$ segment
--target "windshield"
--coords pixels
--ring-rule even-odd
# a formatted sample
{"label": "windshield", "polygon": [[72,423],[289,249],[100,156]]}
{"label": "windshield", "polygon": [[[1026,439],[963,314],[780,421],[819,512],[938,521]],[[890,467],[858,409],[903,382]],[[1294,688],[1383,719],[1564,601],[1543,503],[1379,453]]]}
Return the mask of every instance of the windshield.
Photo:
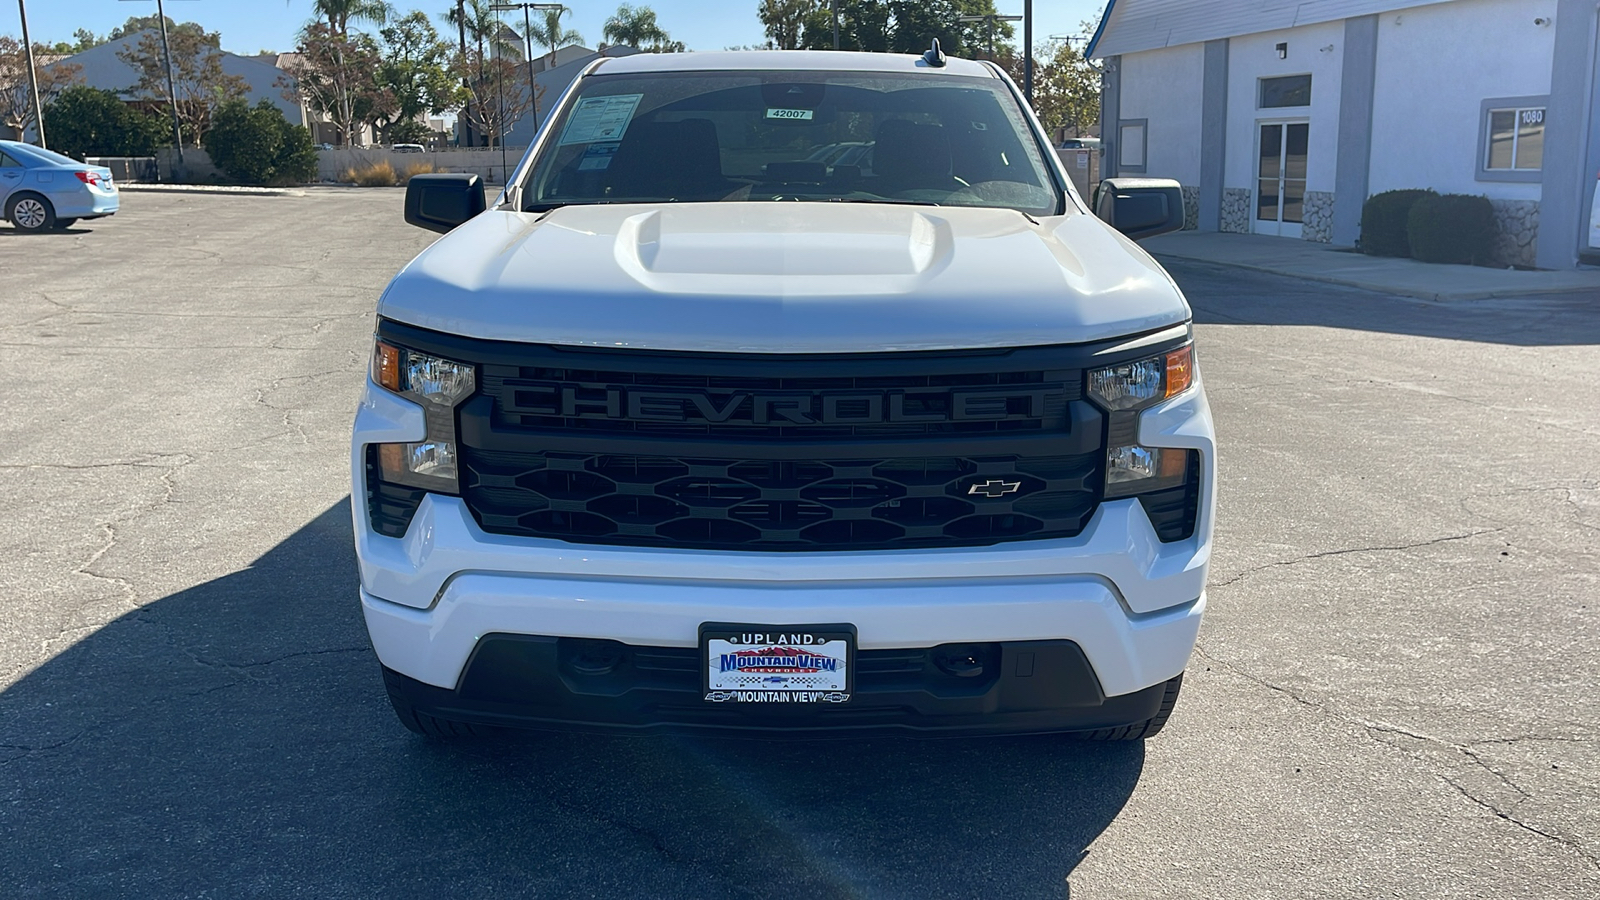
{"label": "windshield", "polygon": [[1040,215],[1058,214],[1063,200],[1012,95],[999,79],[937,75],[911,76],[845,72],[740,72],[597,76],[587,78],[558,120],[524,184],[523,208],[530,211],[583,203],[747,201],[869,202],[1004,207]]}

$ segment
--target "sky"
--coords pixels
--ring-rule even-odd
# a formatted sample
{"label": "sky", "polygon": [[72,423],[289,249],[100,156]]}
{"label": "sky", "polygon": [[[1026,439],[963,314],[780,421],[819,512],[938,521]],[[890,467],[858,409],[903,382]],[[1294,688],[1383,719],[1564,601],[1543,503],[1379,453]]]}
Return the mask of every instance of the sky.
{"label": "sky", "polygon": [[[261,50],[287,51],[293,47],[295,33],[311,16],[311,0],[166,0],[166,11],[173,20],[198,22],[209,31],[220,31],[223,49],[248,55]],[[762,44],[765,35],[756,14],[759,0],[632,0],[635,6],[647,5],[655,9],[661,26],[692,50],[718,50],[734,46]],[[154,14],[156,0],[26,0],[30,34],[35,43],[71,42],[73,31],[82,27],[102,35],[132,16]],[[1036,42],[1052,34],[1077,33],[1080,21],[1096,17],[1104,0],[1034,0]],[[566,22],[581,33],[590,47],[602,40],[603,22],[614,13],[620,0],[566,0],[573,12]],[[453,0],[390,0],[400,10],[420,9],[433,15],[438,26],[438,14],[455,5]],[[7,2],[0,10],[0,33],[20,37],[21,29],[17,4]],[[1001,14],[1021,14],[1024,0],[995,0]]]}

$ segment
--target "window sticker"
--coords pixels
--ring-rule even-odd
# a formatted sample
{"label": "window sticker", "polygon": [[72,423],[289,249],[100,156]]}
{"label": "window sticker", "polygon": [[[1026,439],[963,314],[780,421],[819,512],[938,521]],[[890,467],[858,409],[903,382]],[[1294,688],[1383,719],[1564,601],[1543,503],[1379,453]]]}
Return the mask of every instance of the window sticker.
{"label": "window sticker", "polygon": [[766,112],[766,119],[779,119],[809,121],[814,118],[814,110],[806,109],[793,109],[769,108]]}
{"label": "window sticker", "polygon": [[587,171],[604,170],[608,168],[620,145],[616,142],[591,144],[585,151],[578,165],[578,171]]}
{"label": "window sticker", "polygon": [[568,119],[558,145],[590,143],[605,141],[621,141],[644,94],[621,94],[586,98],[578,102]]}

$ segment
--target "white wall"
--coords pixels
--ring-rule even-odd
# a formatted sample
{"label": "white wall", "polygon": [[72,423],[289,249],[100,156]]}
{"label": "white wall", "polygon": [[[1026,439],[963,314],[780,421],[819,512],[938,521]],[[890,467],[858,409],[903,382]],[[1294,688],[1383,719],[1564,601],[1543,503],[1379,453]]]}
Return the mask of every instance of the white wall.
{"label": "white wall", "polygon": [[1121,119],[1148,119],[1146,174],[1152,177],[1174,178],[1184,185],[1197,186],[1200,181],[1200,140],[1203,82],[1203,44],[1188,45],[1136,53],[1122,57]]}
{"label": "white wall", "polygon": [[1444,5],[1413,8],[1380,16],[1374,104],[1370,192],[1404,188],[1430,188],[1442,192],[1479,194],[1498,199],[1539,200],[1540,184],[1476,181],[1481,104],[1484,99],[1548,94],[1550,90],[1551,66],[1554,50],[1554,27],[1534,25],[1535,17],[1554,18],[1557,0],[1458,0]]}
{"label": "white wall", "polygon": [[[1342,70],[1344,24],[1340,21],[1230,38],[1229,47],[1228,123],[1226,137],[1225,187],[1255,189],[1257,120],[1310,118],[1307,191],[1334,192],[1337,157],[1337,140]],[[1259,78],[1311,73],[1311,103],[1309,107],[1259,110]],[[1276,44],[1287,43],[1287,59],[1279,59]]]}

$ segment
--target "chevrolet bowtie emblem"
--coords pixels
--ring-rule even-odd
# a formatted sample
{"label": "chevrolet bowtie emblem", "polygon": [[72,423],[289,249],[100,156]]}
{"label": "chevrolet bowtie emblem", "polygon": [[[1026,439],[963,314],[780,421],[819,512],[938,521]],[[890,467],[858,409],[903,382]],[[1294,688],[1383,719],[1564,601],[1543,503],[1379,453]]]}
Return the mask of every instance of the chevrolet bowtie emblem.
{"label": "chevrolet bowtie emblem", "polygon": [[983,483],[971,485],[968,491],[968,495],[979,495],[991,499],[1019,491],[1021,487],[1021,482],[1009,482],[998,479],[991,479]]}

